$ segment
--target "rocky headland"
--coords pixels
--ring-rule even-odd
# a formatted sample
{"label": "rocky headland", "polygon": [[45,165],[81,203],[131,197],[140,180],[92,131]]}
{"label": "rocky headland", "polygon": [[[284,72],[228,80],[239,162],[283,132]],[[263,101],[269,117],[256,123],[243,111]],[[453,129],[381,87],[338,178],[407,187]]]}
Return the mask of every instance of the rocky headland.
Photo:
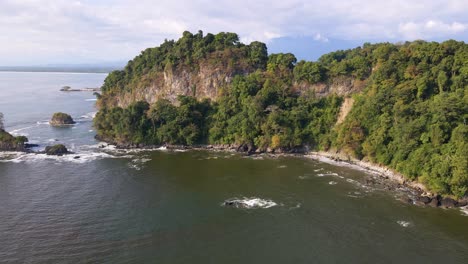
{"label": "rocky headland", "polygon": [[16,137],[7,132],[3,129],[0,129],[0,151],[25,151],[30,147],[33,145],[27,144],[28,140],[26,137],[22,136],[18,136]]}

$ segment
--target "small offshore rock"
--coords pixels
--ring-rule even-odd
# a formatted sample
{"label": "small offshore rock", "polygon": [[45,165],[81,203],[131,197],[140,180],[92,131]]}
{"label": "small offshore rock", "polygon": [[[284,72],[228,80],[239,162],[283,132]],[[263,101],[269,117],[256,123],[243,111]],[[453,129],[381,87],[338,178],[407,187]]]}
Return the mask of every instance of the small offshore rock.
{"label": "small offshore rock", "polygon": [[62,126],[75,124],[75,122],[70,115],[60,112],[58,112],[53,114],[52,118],[49,123],[53,126]]}
{"label": "small offshore rock", "polygon": [[46,156],[47,155],[51,155],[60,156],[71,153],[67,149],[64,145],[60,144],[56,144],[58,145],[48,146],[45,149]]}

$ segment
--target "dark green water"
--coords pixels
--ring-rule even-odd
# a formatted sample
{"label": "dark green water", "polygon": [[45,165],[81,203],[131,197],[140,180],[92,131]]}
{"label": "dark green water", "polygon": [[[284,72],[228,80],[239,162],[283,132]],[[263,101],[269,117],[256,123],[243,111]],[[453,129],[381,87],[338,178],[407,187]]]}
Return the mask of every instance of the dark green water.
{"label": "dark green water", "polygon": [[[180,152],[156,151],[149,152],[117,151],[110,148],[101,149],[97,147],[89,118],[86,113],[94,112],[90,94],[55,94],[58,84],[89,81],[99,84],[105,76],[60,74],[60,83],[54,74],[26,74],[19,77],[0,72],[0,85],[6,78],[17,87],[31,88],[34,78],[44,80],[43,89],[37,92],[36,103],[37,111],[30,113],[4,99],[16,96],[16,92],[3,93],[5,87],[0,86],[0,112],[15,113],[16,121],[7,123],[7,130],[25,133],[43,147],[53,139],[71,146],[80,158],[48,158],[42,155],[9,153],[0,156],[0,263],[425,263],[468,263],[468,218],[459,211],[417,207],[405,204],[397,200],[394,193],[364,187],[360,184],[367,176],[364,172],[298,157],[244,157],[237,154],[196,151]],[[53,95],[63,97],[60,104],[80,120],[74,129],[54,129],[43,123],[55,109],[50,102]],[[268,208],[236,208],[222,205],[228,198],[257,198],[277,204]]]}

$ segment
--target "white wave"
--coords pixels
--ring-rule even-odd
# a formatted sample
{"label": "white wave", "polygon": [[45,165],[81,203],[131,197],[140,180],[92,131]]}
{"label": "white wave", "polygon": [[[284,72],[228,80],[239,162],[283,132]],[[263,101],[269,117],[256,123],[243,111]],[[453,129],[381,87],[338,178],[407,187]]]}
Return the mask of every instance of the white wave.
{"label": "white wave", "polygon": [[468,206],[463,206],[465,207],[460,207],[460,211],[465,215],[468,216]]}
{"label": "white wave", "polygon": [[27,133],[23,133],[25,132],[21,133],[21,131],[22,131],[33,128],[37,127],[37,125],[35,126],[30,126],[26,127],[13,130],[9,132],[11,134],[15,136],[19,136],[19,135],[23,136],[27,136],[29,134]]}
{"label": "white wave", "polygon": [[25,163],[34,163],[44,161],[68,162],[73,163],[85,163],[99,159],[110,158],[120,158],[120,157],[101,152],[82,152],[60,156],[47,155],[43,153],[33,153],[11,152],[4,152],[0,154],[0,162]]}
{"label": "white wave", "polygon": [[412,224],[410,222],[406,221],[400,221],[402,220],[396,222],[400,225],[400,226],[405,227],[405,228],[410,226]]}
{"label": "white wave", "polygon": [[97,99],[95,98],[91,98],[93,99],[85,99],[85,101],[97,101]]}
{"label": "white wave", "polygon": [[49,121],[37,121],[36,124],[39,125],[49,125],[50,124]]}
{"label": "white wave", "polygon": [[310,179],[310,176],[308,175],[302,175],[297,177],[302,180],[309,179]]}
{"label": "white wave", "polygon": [[168,150],[166,146],[162,146],[158,148],[155,150],[163,151],[167,151]]}
{"label": "white wave", "polygon": [[143,168],[145,163],[149,161],[151,161],[151,159],[145,158],[136,158],[131,161],[128,166],[132,169],[134,169],[138,171],[142,169]]}
{"label": "white wave", "polygon": [[276,168],[287,168],[287,166],[285,165],[281,165]]}
{"label": "white wave", "polygon": [[251,155],[249,156],[243,156],[243,158],[255,160],[264,160],[264,157],[257,155]]}
{"label": "white wave", "polygon": [[321,173],[317,174],[318,177],[333,176],[339,176],[339,174],[335,173],[327,172],[329,173]]}
{"label": "white wave", "polygon": [[133,169],[139,171],[142,169],[138,164],[133,164],[131,163],[127,166],[131,169]]}
{"label": "white wave", "polygon": [[85,114],[81,116],[80,117],[80,118],[89,119],[94,119],[97,113],[95,110],[94,112],[90,112]]}
{"label": "white wave", "polygon": [[260,209],[258,208],[264,209],[273,207],[278,205],[278,204],[271,200],[263,199],[254,197],[250,198],[245,197],[240,199],[238,198],[232,198],[227,200],[222,203],[223,206],[230,206],[238,208],[253,209]]}
{"label": "white wave", "polygon": [[331,181],[330,180],[329,185],[334,185],[339,184],[335,181]]}
{"label": "white wave", "polygon": [[60,140],[56,139],[50,138],[52,139],[48,139],[48,142],[55,142]]}
{"label": "white wave", "polygon": [[140,164],[143,164],[149,161],[151,161],[151,159],[145,158],[136,158],[138,159],[134,159],[133,158],[132,163]]}
{"label": "white wave", "polygon": [[323,170],[325,169],[322,168],[314,170],[314,172],[318,172]]}

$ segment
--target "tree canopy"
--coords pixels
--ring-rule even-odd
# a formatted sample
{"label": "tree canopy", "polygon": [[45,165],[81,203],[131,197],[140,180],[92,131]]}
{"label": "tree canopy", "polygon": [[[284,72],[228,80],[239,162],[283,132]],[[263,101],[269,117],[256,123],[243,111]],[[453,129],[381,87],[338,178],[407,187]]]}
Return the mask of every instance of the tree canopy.
{"label": "tree canopy", "polygon": [[[306,146],[316,150],[326,150],[335,149],[360,159],[364,158],[397,170],[410,179],[423,182],[433,191],[460,197],[468,193],[468,128],[466,122],[468,118],[468,44],[451,40],[440,43],[420,41],[400,43],[365,44],[354,49],[338,51],[323,55],[317,62],[298,61],[293,54],[267,54],[265,44],[256,41],[248,45],[241,44],[237,35],[232,33],[208,34],[185,32],[182,38],[177,41],[166,41],[160,47],[148,49],[129,63],[124,70],[111,73],[107,78],[103,87],[104,94],[117,92],[121,89],[133,89],[132,82],[140,78],[142,72],[161,71],[165,67],[178,65],[193,66],[197,60],[204,60],[210,63],[217,63],[214,54],[229,52],[236,59],[257,70],[247,74],[237,74],[225,88],[215,102],[207,99],[199,101],[192,97],[179,96],[177,105],[172,105],[169,101],[160,100],[151,105],[145,102],[135,102],[127,108],[105,107],[96,116],[95,123],[99,137],[115,142],[128,142],[142,144],[243,144],[262,150],[289,150]],[[325,97],[317,97],[313,91],[298,93],[295,88],[299,82],[311,85],[318,83],[329,84],[338,78],[345,77],[365,84],[364,90],[353,95],[354,106],[341,124],[336,123],[343,97],[332,94]],[[230,56],[223,56],[221,60],[231,60]]]}

